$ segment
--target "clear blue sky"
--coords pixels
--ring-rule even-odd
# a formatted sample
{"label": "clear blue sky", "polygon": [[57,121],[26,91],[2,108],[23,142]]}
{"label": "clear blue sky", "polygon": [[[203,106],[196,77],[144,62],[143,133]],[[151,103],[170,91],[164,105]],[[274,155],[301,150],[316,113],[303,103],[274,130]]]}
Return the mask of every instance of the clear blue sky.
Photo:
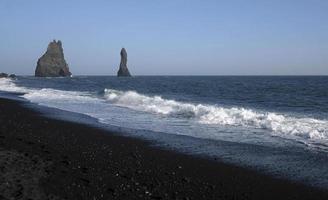
{"label": "clear blue sky", "polygon": [[119,53],[122,47],[127,48],[128,58],[128,65],[132,74],[137,75],[310,75],[317,74],[328,75],[328,0],[322,0],[209,0],[146,0],[123,1],[97,0],[82,1],[64,0],[49,1],[43,0],[0,0],[0,71],[26,75],[33,74],[37,60],[45,51],[49,42],[54,39],[62,40],[66,59],[74,75],[112,75],[116,74],[120,59]]}

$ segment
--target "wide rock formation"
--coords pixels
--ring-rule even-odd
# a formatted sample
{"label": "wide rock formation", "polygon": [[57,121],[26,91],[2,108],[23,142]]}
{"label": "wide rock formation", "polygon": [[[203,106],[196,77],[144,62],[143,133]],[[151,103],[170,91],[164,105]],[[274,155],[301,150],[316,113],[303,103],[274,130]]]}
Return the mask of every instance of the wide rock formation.
{"label": "wide rock formation", "polygon": [[121,59],[120,66],[118,71],[117,74],[118,77],[124,76],[126,77],[130,77],[131,75],[127,67],[127,53],[125,49],[126,48],[122,48],[121,53],[120,51]]}
{"label": "wide rock formation", "polygon": [[8,74],[6,73],[0,73],[0,78],[7,78],[8,76]]}
{"label": "wide rock formation", "polygon": [[16,75],[15,74],[11,74],[9,75],[6,73],[0,73],[0,78],[16,78]]}
{"label": "wide rock formation", "polygon": [[46,53],[41,57],[38,59],[37,66],[35,70],[35,76],[40,77],[54,77],[67,76],[71,76],[68,65],[65,60],[61,41],[59,39],[58,41],[54,40],[53,41],[49,43]]}

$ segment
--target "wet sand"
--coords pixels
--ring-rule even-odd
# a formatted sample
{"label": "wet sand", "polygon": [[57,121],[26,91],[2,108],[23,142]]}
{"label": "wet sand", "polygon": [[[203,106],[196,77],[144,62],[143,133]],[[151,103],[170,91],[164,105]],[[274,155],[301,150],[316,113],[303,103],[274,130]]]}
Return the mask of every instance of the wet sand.
{"label": "wet sand", "polygon": [[322,190],[286,180],[276,179],[258,172],[219,162],[152,147],[146,142],[138,139],[125,137],[100,129],[81,124],[46,118],[39,113],[22,105],[22,102],[0,98],[0,199],[65,199],[69,200],[78,199],[92,200],[97,199],[203,199],[328,199],[328,191]]}

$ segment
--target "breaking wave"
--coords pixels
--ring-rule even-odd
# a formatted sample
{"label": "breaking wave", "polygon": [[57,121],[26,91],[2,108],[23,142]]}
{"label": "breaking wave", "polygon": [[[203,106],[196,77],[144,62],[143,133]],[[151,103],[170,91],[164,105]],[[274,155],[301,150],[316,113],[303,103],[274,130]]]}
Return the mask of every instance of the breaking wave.
{"label": "breaking wave", "polygon": [[[48,106],[90,115],[91,111],[93,116],[98,117],[99,113],[109,104],[129,108],[134,110],[177,118],[181,118],[195,121],[196,123],[213,126],[229,126],[269,130],[272,135],[276,135],[288,138],[295,137],[307,140],[313,140],[320,143],[328,143],[328,121],[307,117],[299,117],[289,114],[283,114],[272,112],[268,112],[239,107],[225,107],[217,105],[198,104],[181,102],[173,100],[166,99],[159,96],[153,96],[141,94],[135,91],[124,91],[109,89],[104,90],[103,96],[87,92],[75,91],[69,91],[46,88],[40,89],[21,87],[17,86],[13,80],[5,78],[0,78],[0,91],[23,93],[23,97],[32,102]],[[95,105],[102,108],[95,111]]]}
{"label": "breaking wave", "polygon": [[117,105],[130,108],[135,110],[165,115],[192,118],[201,124],[239,126],[264,129],[271,131],[275,134],[290,136],[296,136],[308,139],[321,140],[328,140],[328,121],[311,118],[299,118],[271,112],[266,112],[243,108],[233,107],[230,108],[214,105],[196,104],[179,102],[174,100],[169,100],[165,99],[160,96],[148,96],[132,91],[121,91],[110,89],[105,89],[104,92],[105,98],[110,102]]}
{"label": "breaking wave", "polygon": [[96,99],[92,97],[87,93],[80,92],[74,91],[66,91],[53,89],[47,88],[42,88],[44,89],[37,90],[33,90],[23,95],[23,97],[34,102],[34,101],[38,102],[49,101],[55,101],[57,100],[66,101],[67,103],[72,102],[78,102],[93,101]]}
{"label": "breaking wave", "polygon": [[35,89],[28,88],[17,86],[12,79],[6,78],[0,78],[0,91],[23,93],[22,96],[23,97],[33,102],[37,102],[37,103],[49,101],[63,100],[64,101],[71,101],[75,102],[80,101],[91,101],[95,99],[96,98],[91,97],[90,94],[85,92],[71,91],[58,90],[49,88]]}
{"label": "breaking wave", "polygon": [[21,93],[26,93],[30,91],[32,91],[24,87],[20,87],[15,84],[12,79],[8,78],[0,78],[0,91],[12,92]]}

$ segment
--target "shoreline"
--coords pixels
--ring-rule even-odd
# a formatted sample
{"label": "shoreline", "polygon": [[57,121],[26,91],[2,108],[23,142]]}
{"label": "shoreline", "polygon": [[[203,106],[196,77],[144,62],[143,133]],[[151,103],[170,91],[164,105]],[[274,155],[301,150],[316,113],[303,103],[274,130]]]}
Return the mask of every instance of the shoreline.
{"label": "shoreline", "polygon": [[[0,98],[0,168],[3,172],[2,179],[6,180],[0,186],[0,197],[8,198],[13,197],[19,199],[29,198],[38,199],[328,199],[328,191],[285,180],[273,178],[248,169],[219,162],[152,147],[145,141],[139,139],[121,136],[102,129],[81,124],[48,118],[33,110],[24,106],[18,101]],[[23,177],[33,177],[28,179]]]}

